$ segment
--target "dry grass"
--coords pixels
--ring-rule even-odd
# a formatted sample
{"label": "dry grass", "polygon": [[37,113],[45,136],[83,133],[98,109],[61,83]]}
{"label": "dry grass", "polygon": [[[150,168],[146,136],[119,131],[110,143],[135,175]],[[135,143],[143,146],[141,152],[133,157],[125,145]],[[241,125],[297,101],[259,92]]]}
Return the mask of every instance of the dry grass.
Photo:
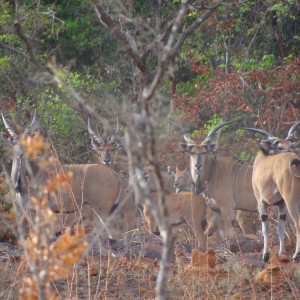
{"label": "dry grass", "polygon": [[[300,291],[300,265],[288,261],[281,267],[276,266],[269,268],[266,282],[257,280],[258,275],[264,268],[261,262],[261,253],[253,253],[235,254],[221,247],[213,251],[216,255],[216,266],[206,263],[206,257],[198,266],[194,266],[191,262],[193,240],[183,230],[178,228],[176,232],[179,237],[174,246],[174,255],[168,279],[167,294],[167,299],[299,299]],[[102,247],[108,250],[105,254],[100,254],[96,246],[84,259],[74,265],[70,273],[64,278],[52,281],[50,286],[52,294],[59,299],[155,299],[155,282],[159,267],[159,260],[154,256],[159,255],[160,240],[143,229],[139,231],[128,235],[127,242],[118,241],[110,246],[107,240],[101,240]],[[0,265],[0,299],[17,299],[23,283],[23,278],[30,274],[23,259],[15,259],[2,251]],[[213,235],[209,240],[210,247],[214,245],[219,239]],[[211,258],[207,257],[207,261]]]}

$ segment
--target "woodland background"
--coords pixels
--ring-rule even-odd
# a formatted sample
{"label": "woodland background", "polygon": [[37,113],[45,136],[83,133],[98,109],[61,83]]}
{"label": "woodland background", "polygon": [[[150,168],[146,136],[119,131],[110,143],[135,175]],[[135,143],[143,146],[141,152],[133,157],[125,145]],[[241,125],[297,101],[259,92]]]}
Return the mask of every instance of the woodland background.
{"label": "woodland background", "polygon": [[[0,108],[22,129],[29,120],[35,107],[38,111],[38,115],[44,131],[52,140],[63,163],[85,163],[92,160],[93,155],[90,148],[86,124],[88,113],[98,118],[98,128],[102,134],[116,123],[117,116],[124,126],[128,113],[141,111],[141,90],[153,79],[158,66],[163,47],[168,37],[181,1],[136,0],[122,1],[2,1],[0,9]],[[176,128],[169,125],[172,120],[193,137],[200,137],[221,120],[243,116],[243,125],[259,127],[280,136],[299,118],[300,99],[299,70],[300,33],[299,2],[295,0],[279,1],[270,0],[266,1],[226,1],[222,2],[204,1],[187,1],[190,5],[185,13],[182,26],[176,34],[173,49],[151,105],[154,109],[158,136],[165,137],[161,166],[178,164],[177,143],[171,143],[170,133]],[[248,150],[254,146],[242,143],[236,144],[231,151],[240,154],[245,160],[254,157]],[[106,13],[103,21],[99,21],[100,10],[96,11],[93,6],[99,2]],[[204,17],[202,22],[196,23],[200,16]],[[111,124],[107,129],[107,123],[103,119]]]}
{"label": "woodland background", "polygon": [[[236,129],[243,126],[262,128],[279,137],[284,137],[292,124],[300,118],[300,5],[298,0],[201,1],[159,0],[96,0],[48,1],[28,0],[20,1],[0,0],[0,107],[15,128],[21,132],[28,124],[36,107],[42,133],[52,144],[62,163],[89,163],[98,161],[91,148],[86,119],[91,118],[103,138],[114,131],[117,118],[121,125],[121,131],[134,146],[126,151],[133,154],[132,171],[148,164],[154,171],[165,170],[168,165],[186,168],[189,158],[178,152],[178,143],[186,132],[196,140],[204,137],[212,127],[224,120],[238,118],[228,134],[222,134],[219,144],[222,151],[251,163],[257,151],[257,142],[251,134]],[[213,285],[215,295],[221,293],[230,294],[229,286],[242,271],[238,262],[232,268],[230,280],[220,287]],[[9,169],[10,159],[5,144],[1,142],[2,170]],[[119,260],[112,265],[116,279],[115,291],[122,288],[118,276],[122,276]],[[154,278],[143,273],[141,282],[151,285]],[[188,279],[196,296],[198,287]],[[296,300],[299,291],[292,289],[292,295]],[[109,294],[107,276],[104,295]],[[1,203],[1,210],[9,210],[5,203]],[[8,190],[1,186],[1,196]],[[181,278],[174,277],[176,282],[180,285]],[[250,297],[256,294],[251,286]],[[209,283],[204,294],[210,292]],[[66,290],[71,296],[72,287]],[[271,295],[268,290],[262,297]],[[5,131],[1,121],[0,130]],[[145,270],[150,269],[146,262]]]}

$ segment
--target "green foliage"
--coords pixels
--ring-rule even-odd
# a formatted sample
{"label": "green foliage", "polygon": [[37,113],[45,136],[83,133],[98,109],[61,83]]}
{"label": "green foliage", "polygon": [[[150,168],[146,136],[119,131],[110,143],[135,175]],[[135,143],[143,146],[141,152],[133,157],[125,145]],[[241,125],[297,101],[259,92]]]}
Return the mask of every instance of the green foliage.
{"label": "green foliage", "polygon": [[0,16],[1,14],[0,23],[0,28],[4,28],[7,24],[12,24],[14,19],[12,14],[11,13],[12,5],[7,1],[1,0],[0,3]]}
{"label": "green foliage", "polygon": [[[13,1],[0,0],[0,41],[28,55],[24,42],[16,35],[13,25],[16,19],[21,20],[22,29],[33,45],[36,59],[43,64],[51,55],[55,55],[59,66],[63,66],[58,75],[73,89],[81,94],[97,111],[108,110],[99,99],[105,93],[113,93],[116,99],[122,94],[133,95],[139,88],[136,82],[137,73],[122,44],[118,42],[113,33],[100,23],[90,0],[56,1],[36,1],[29,0],[21,1],[17,10]],[[300,41],[299,4],[297,0],[289,0],[281,2],[272,0],[262,1],[249,0],[237,6],[233,9],[229,6],[220,7],[212,19],[207,20],[188,38],[177,58],[177,63],[180,67],[177,86],[177,94],[195,97],[197,89],[210,90],[209,80],[218,76],[219,69],[228,69],[230,74],[236,71],[246,72],[258,69],[270,70],[282,60],[287,63],[299,55]],[[59,151],[69,160],[73,157],[77,160],[84,160],[80,153],[86,153],[84,137],[86,132],[85,125],[75,113],[45,86],[41,86],[32,75],[37,73],[35,67],[15,52],[11,52],[0,48],[0,69],[5,72],[7,77],[1,76],[0,81],[4,99],[17,99],[18,109],[22,113],[37,106],[47,127],[57,142]],[[179,0],[165,1],[153,1],[135,0],[124,2],[129,16],[145,23],[150,27],[158,26],[156,22],[158,4],[160,9],[159,14],[163,23],[159,30],[163,31],[165,24],[175,16],[175,11],[183,1]],[[203,122],[209,118],[204,127],[206,133],[221,121],[217,114],[213,114],[216,110],[207,103],[202,106],[192,99],[181,107],[184,115],[188,109],[197,118],[197,109],[203,108],[206,114]],[[142,28],[136,28],[133,23],[124,21],[121,28],[124,32],[128,31],[136,40],[139,54],[146,50],[144,42],[151,38],[153,33],[145,33]],[[229,114],[237,114],[236,108],[247,102],[247,97],[252,99],[254,103],[248,103],[255,113],[256,96],[249,93],[246,98],[234,99],[234,108],[229,107],[227,102],[222,108],[230,110]],[[281,57],[280,49],[274,33],[275,24],[287,50],[286,58]],[[222,99],[230,100],[226,92],[230,83],[227,76],[227,86],[217,91],[216,106]],[[104,1],[107,9],[117,21],[119,11],[113,9],[119,4],[113,1]],[[193,10],[185,22],[183,30],[204,12]],[[151,56],[148,62],[151,77],[157,65],[156,56]],[[191,69],[195,62],[211,69],[201,73]],[[270,82],[261,80],[264,91],[268,92]],[[225,62],[225,45],[229,46],[229,61]],[[169,81],[165,80],[161,89],[167,94]],[[195,138],[204,133],[197,130],[192,133]],[[292,73],[292,78],[297,79],[298,74]],[[209,102],[212,97],[201,97]],[[232,90],[232,99],[238,91]],[[226,78],[222,73],[219,79]]]}
{"label": "green foliage", "polygon": [[7,56],[2,56],[4,57],[0,57],[0,68],[5,69],[9,69],[10,67],[11,61],[11,57]]}
{"label": "green foliage", "polygon": [[240,151],[239,154],[239,159],[240,159],[244,161],[250,161],[253,157],[254,156],[250,154],[249,151]]}
{"label": "green foliage", "polygon": [[[43,87],[32,90],[30,95],[25,97],[19,97],[17,100],[18,112],[23,111],[32,111],[36,106],[38,113],[38,117],[43,125],[43,134],[49,135],[63,163],[86,163],[89,159],[89,152],[90,148],[86,141],[87,133],[86,125],[77,113],[59,98],[58,95],[53,93],[52,89]],[[95,80],[92,76],[84,75],[77,72],[69,72],[65,69],[61,69],[58,73],[59,77],[66,82],[69,87],[74,90],[79,92],[86,100],[91,95],[99,92],[99,82]],[[38,98],[38,102],[34,100]]]}
{"label": "green foliage", "polygon": [[[221,123],[222,123],[222,119],[218,116],[215,113],[204,125],[203,127],[205,135],[207,135],[211,129],[212,129]],[[203,134],[203,130],[200,130],[196,129],[190,134],[191,138],[200,138]]]}
{"label": "green foliage", "polygon": [[263,56],[261,62],[256,59],[252,58],[246,59],[242,59],[238,58],[233,60],[232,64],[237,71],[243,71],[245,72],[250,71],[261,68],[262,69],[270,69],[274,66],[275,60],[275,56],[272,54],[267,54]]}
{"label": "green foliage", "polygon": [[[279,2],[281,3],[277,3],[273,5],[270,9],[276,13],[277,18],[279,18],[287,15],[288,13],[289,15],[289,5],[286,4],[288,3]],[[293,1],[289,1],[290,3],[295,2]]]}
{"label": "green foliage", "polygon": [[[87,144],[84,139],[86,132],[85,124],[75,111],[60,100],[57,95],[53,94],[50,89],[45,89],[40,96],[41,97],[37,107],[38,117],[41,124],[44,124],[44,134],[48,135],[53,143],[56,151],[60,158],[62,163],[78,163],[87,162],[88,158],[81,154],[88,152]],[[25,106],[30,103],[30,99],[19,99],[19,105]]]}
{"label": "green foliage", "polygon": [[215,113],[206,123],[204,126],[205,131],[208,135],[208,133],[211,129],[215,127],[219,124],[222,123],[222,119],[218,116]]}
{"label": "green foliage", "polygon": [[194,130],[194,131],[190,133],[190,137],[193,139],[195,138],[199,138],[201,135],[199,130]]}
{"label": "green foliage", "polygon": [[260,67],[260,68],[267,69],[271,69],[271,67],[273,67],[275,60],[275,56],[272,54],[268,54],[270,55],[264,55],[261,62]]}

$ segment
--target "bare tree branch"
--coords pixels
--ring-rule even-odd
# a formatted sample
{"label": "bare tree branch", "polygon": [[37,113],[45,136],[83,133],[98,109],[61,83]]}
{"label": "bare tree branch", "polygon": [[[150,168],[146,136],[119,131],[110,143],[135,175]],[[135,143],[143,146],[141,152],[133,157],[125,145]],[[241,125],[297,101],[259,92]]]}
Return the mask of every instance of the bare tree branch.
{"label": "bare tree branch", "polygon": [[30,59],[28,55],[27,55],[21,51],[15,48],[5,44],[4,43],[0,41],[0,47],[5,50],[12,52],[24,57],[26,60]]}
{"label": "bare tree branch", "polygon": [[42,70],[43,68],[42,66],[35,57],[34,50],[32,44],[30,40],[24,33],[22,29],[21,25],[19,21],[17,21],[14,23],[14,27],[17,34],[20,39],[23,40],[24,43],[27,49],[28,54],[31,61],[39,70]]}
{"label": "bare tree branch", "polygon": [[22,56],[26,59],[30,61],[40,72],[39,76],[39,80],[43,81],[42,83],[49,85],[58,96],[69,106],[80,113],[80,116],[85,120],[87,120],[87,113],[85,101],[80,97],[73,91],[69,89],[66,89],[70,94],[76,101],[70,100],[68,96],[63,92],[62,92],[58,86],[58,83],[66,88],[68,86],[60,81],[56,75],[55,64],[51,63],[48,64],[48,68],[38,61],[36,57],[34,52],[34,48],[31,41],[22,30],[21,22],[17,21],[14,24],[14,26],[17,36],[24,42],[28,55],[15,48],[11,47],[0,42],[0,46],[4,49],[15,53]]}
{"label": "bare tree branch", "polygon": [[180,50],[182,46],[186,40],[197,28],[198,27],[212,15],[219,6],[222,6],[222,2],[218,2],[213,6],[200,17],[195,20],[193,24],[183,31],[180,37],[176,43],[172,51],[172,55],[175,56],[177,55]]}
{"label": "bare tree branch", "polygon": [[160,267],[156,284],[156,291],[158,299],[166,299],[165,287],[168,276],[170,261],[173,245],[173,240],[171,226],[168,221],[168,210],[165,196],[163,179],[160,171],[160,167],[155,158],[155,150],[156,140],[154,132],[154,128],[153,116],[150,105],[150,101],[154,98],[157,88],[166,69],[171,60],[172,48],[175,42],[176,36],[181,29],[184,20],[189,8],[189,4],[184,3],[179,10],[176,18],[172,27],[171,32],[160,56],[158,62],[158,69],[150,85],[144,88],[142,92],[142,97],[141,99],[143,104],[142,115],[146,121],[145,132],[147,138],[147,142],[144,146],[148,161],[154,172],[153,174],[157,189],[158,214],[160,218],[158,221],[159,228],[163,239],[163,246],[162,257],[160,263]]}
{"label": "bare tree branch", "polygon": [[164,74],[167,64],[170,58],[173,53],[172,49],[174,44],[176,35],[180,29],[189,7],[189,4],[183,4],[181,8],[178,13],[171,30],[171,33],[165,46],[163,50],[163,52],[159,61],[159,64],[158,69],[150,86],[145,88],[143,91],[142,96],[142,101],[146,101],[146,102],[152,99],[163,74]]}
{"label": "bare tree branch", "polygon": [[136,65],[140,70],[142,73],[146,73],[148,71],[147,67],[144,62],[133,47],[131,42],[127,37],[125,32],[120,29],[120,23],[112,18],[106,11],[103,5],[103,1],[101,0],[92,0],[95,6],[96,12],[101,23],[108,27],[117,37],[119,40],[125,47],[128,54],[133,60]]}

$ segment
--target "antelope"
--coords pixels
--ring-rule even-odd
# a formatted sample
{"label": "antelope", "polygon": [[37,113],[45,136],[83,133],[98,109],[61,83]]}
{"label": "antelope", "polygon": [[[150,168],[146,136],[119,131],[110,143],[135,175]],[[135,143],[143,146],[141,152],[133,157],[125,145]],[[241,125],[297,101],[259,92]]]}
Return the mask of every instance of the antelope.
{"label": "antelope", "polygon": [[258,133],[267,137],[267,140],[261,140],[260,145],[260,149],[254,161],[253,170],[252,182],[255,196],[257,200],[259,213],[262,221],[262,229],[264,240],[263,261],[268,263],[270,256],[268,242],[268,236],[269,232],[268,223],[268,216],[267,207],[270,205],[278,206],[279,216],[277,231],[279,238],[279,253],[285,253],[284,232],[287,215],[287,210],[295,226],[296,232],[296,248],[293,257],[293,261],[300,261],[300,214],[299,210],[300,194],[300,157],[291,151],[299,150],[299,143],[294,141],[294,133],[296,129],[300,124],[300,120],[291,127],[286,138],[282,140],[263,130],[252,128],[243,128],[246,130]]}
{"label": "antelope", "polygon": [[228,121],[218,125],[209,132],[205,140],[200,145],[184,135],[186,143],[179,143],[179,151],[190,153],[190,167],[193,180],[195,187],[195,192],[198,194],[203,193],[209,205],[220,209],[223,219],[225,229],[224,238],[229,239],[233,237],[233,233],[232,222],[235,218],[234,210],[252,211],[257,212],[257,205],[253,190],[251,181],[253,168],[230,157],[215,155],[218,148],[218,142],[212,144],[211,141],[216,132],[224,126],[232,122]]}
{"label": "antelope", "polygon": [[[20,142],[23,137],[36,135],[38,127],[37,116],[35,111],[31,124],[25,129],[24,133],[20,136],[10,127],[2,112],[2,119],[6,129],[12,142],[13,156],[11,176],[11,182],[17,197],[20,201],[20,205],[32,211],[31,196],[38,196],[38,187],[45,185],[48,179],[55,174],[57,170],[64,173],[71,171],[73,174],[73,179],[70,184],[68,190],[55,193],[48,196],[48,204],[52,211],[58,214],[66,220],[66,224],[60,225],[63,227],[77,221],[73,218],[78,217],[85,223],[94,225],[99,221],[103,225],[110,216],[113,211],[119,206],[120,216],[124,219],[126,230],[130,230],[135,228],[135,214],[136,208],[133,200],[126,195],[127,181],[105,165],[93,164],[54,165],[46,170],[39,167],[35,160],[26,156],[24,149]],[[117,237],[118,233],[113,237],[108,227],[108,234],[113,238]]]}
{"label": "antelope", "polygon": [[92,126],[89,117],[88,119],[88,131],[91,137],[91,142],[92,148],[96,153],[98,157],[100,163],[112,168],[118,173],[122,175],[128,175],[128,168],[127,161],[124,160],[121,152],[119,159],[116,159],[116,153],[122,149],[124,144],[123,138],[120,138],[120,126],[117,118],[117,123],[115,132],[111,136],[107,136],[104,141],[99,134]]}
{"label": "antelope", "polygon": [[[224,225],[219,205],[209,205],[207,211],[207,227],[205,231],[205,235],[209,236],[213,234],[218,228],[220,232],[220,234],[224,239]],[[176,167],[175,179],[174,184],[177,193],[184,191],[191,191],[193,188],[193,179],[191,175],[190,169],[189,167],[182,171]],[[237,210],[236,214],[236,218],[239,225],[241,229],[244,234],[255,234],[257,226],[256,225],[255,219],[253,216],[249,216],[249,212],[251,215],[253,212]]]}
{"label": "antelope", "polygon": [[[205,219],[206,215],[206,205],[205,200],[202,195],[197,195],[190,192],[182,192],[180,193],[174,193],[166,195],[166,202],[168,206],[168,211],[170,222],[172,226],[181,224],[185,222],[193,232],[196,238],[198,245],[199,249],[206,250],[206,239],[202,227],[202,223]],[[154,218],[149,206],[146,203],[144,206],[144,215],[148,224],[150,231],[158,235],[158,229]],[[156,196],[153,200],[155,207],[156,205]]]}

